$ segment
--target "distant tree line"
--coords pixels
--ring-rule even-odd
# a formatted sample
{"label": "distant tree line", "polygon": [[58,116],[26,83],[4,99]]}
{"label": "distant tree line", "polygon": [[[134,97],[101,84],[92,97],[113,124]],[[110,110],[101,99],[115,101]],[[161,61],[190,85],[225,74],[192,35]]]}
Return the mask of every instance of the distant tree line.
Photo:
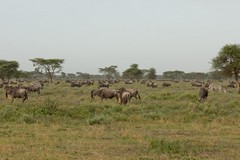
{"label": "distant tree line", "polygon": [[98,68],[100,75],[91,75],[87,73],[78,72],[74,74],[75,73],[69,73],[61,72],[63,67],[64,59],[51,59],[35,58],[30,60],[33,64],[34,71],[29,72],[20,70],[18,70],[19,66],[19,62],[15,61],[0,60],[0,79],[9,81],[11,78],[22,79],[37,79],[48,78],[52,82],[54,78],[61,79],[124,79],[133,79],[137,80],[144,79],[152,80],[159,79],[168,79],[172,80],[191,79],[217,79],[217,80],[229,78],[234,78],[238,82],[240,71],[240,44],[228,44],[223,46],[216,57],[212,59],[212,65],[213,71],[207,73],[197,72],[186,73],[182,71],[174,70],[176,71],[169,71],[163,72],[163,75],[156,75],[156,68],[144,69],[140,69],[138,64],[133,64],[128,68],[120,74],[118,70],[116,65],[112,65],[108,67]]}

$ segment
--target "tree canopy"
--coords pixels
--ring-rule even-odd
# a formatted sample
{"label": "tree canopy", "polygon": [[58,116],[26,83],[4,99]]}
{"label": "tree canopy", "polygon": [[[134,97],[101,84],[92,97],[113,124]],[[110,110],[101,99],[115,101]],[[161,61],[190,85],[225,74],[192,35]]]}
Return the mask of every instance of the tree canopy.
{"label": "tree canopy", "polygon": [[129,67],[131,68],[126,69],[123,73],[122,77],[125,78],[132,79],[136,79],[138,80],[142,78],[143,76],[143,72],[142,70],[138,68],[138,64],[133,64]]}
{"label": "tree canopy", "polygon": [[156,71],[156,69],[155,68],[151,68],[149,69],[142,69],[142,70],[144,77],[144,78],[148,79],[153,80],[157,78]]}
{"label": "tree canopy", "polygon": [[183,79],[183,78],[185,74],[183,71],[180,71],[177,70],[173,71],[169,71],[163,72],[163,77],[167,79]]}
{"label": "tree canopy", "polygon": [[212,59],[212,68],[218,71],[221,71],[226,75],[234,76],[235,79],[238,83],[240,68],[240,45],[238,44],[228,44],[224,46],[223,46],[216,57]]}
{"label": "tree canopy", "polygon": [[8,80],[13,77],[17,76],[18,72],[19,63],[15,61],[12,61],[0,60],[0,78],[4,80],[5,79],[7,78]]}
{"label": "tree canopy", "polygon": [[30,61],[32,61],[36,71],[41,72],[44,70],[46,74],[47,74],[50,79],[51,83],[52,82],[54,74],[57,72],[57,73],[61,71],[62,67],[62,63],[64,63],[64,59],[49,59],[37,58],[33,58],[35,59],[30,59]]}
{"label": "tree canopy", "polygon": [[113,66],[103,68],[99,68],[99,72],[104,74],[104,77],[105,75],[107,79],[109,79],[118,78],[120,75],[118,71],[117,70],[116,71],[117,67],[116,65],[111,65]]}

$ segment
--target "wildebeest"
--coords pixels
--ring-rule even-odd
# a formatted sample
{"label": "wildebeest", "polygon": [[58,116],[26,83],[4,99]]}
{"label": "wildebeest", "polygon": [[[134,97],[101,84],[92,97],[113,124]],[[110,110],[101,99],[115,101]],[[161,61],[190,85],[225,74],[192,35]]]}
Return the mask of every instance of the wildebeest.
{"label": "wildebeest", "polygon": [[139,83],[144,84],[146,83],[146,80],[140,80],[142,81]]}
{"label": "wildebeest", "polygon": [[37,92],[39,95],[40,93],[41,88],[42,90],[42,84],[38,83],[39,84],[31,84],[31,85],[27,87],[28,92]]}
{"label": "wildebeest", "polygon": [[91,90],[91,96],[92,100],[95,96],[97,96],[101,97],[101,93],[104,87],[100,87],[102,88],[99,88]]}
{"label": "wildebeest", "polygon": [[214,91],[212,92],[216,91],[214,92],[219,91],[223,91],[225,94],[227,91],[227,87],[226,87],[222,85],[220,86],[218,85],[211,84],[208,86],[205,85],[205,87],[207,87],[209,92],[210,92]]}
{"label": "wildebeest", "polygon": [[236,82],[232,81],[229,81],[229,85],[228,83],[227,87],[232,88],[236,88]]}
{"label": "wildebeest", "polygon": [[99,81],[99,88],[104,87],[109,88],[109,84],[110,83],[106,82]]}
{"label": "wildebeest", "polygon": [[125,84],[133,84],[133,81],[129,79],[127,79],[126,81],[125,79]]}
{"label": "wildebeest", "polygon": [[202,83],[198,81],[194,81],[196,82],[191,82],[192,86],[199,87],[203,86],[202,85]]}
{"label": "wildebeest", "polygon": [[117,89],[123,92],[129,92],[130,93],[130,97],[129,102],[133,96],[134,97],[136,98],[134,99],[140,99],[141,101],[141,98],[138,90],[132,89],[130,89],[122,87],[122,88]]}
{"label": "wildebeest", "polygon": [[101,88],[101,100],[106,99],[111,99],[115,97],[118,101],[118,92],[119,94],[118,90],[114,89],[105,88]]}
{"label": "wildebeest", "polygon": [[208,89],[206,87],[202,86],[199,91],[199,102],[205,102],[203,101],[207,100],[208,94]]}
{"label": "wildebeest", "polygon": [[162,86],[167,87],[171,86],[171,83],[164,82],[162,85]]}
{"label": "wildebeest", "polygon": [[124,104],[125,105],[126,104],[130,101],[131,95],[129,92],[124,91],[120,91],[118,94],[118,98],[119,96],[118,100],[120,104]]}
{"label": "wildebeest", "polygon": [[147,87],[157,88],[158,85],[157,82],[148,82],[147,85]]}
{"label": "wildebeest", "polygon": [[6,98],[8,98],[8,96],[11,96],[12,102],[14,101],[14,98],[22,98],[22,102],[24,102],[27,98],[28,100],[28,91],[26,89],[20,88],[8,88],[10,89],[6,89]]}
{"label": "wildebeest", "polygon": [[80,81],[72,81],[71,83],[71,87],[81,87],[81,85]]}

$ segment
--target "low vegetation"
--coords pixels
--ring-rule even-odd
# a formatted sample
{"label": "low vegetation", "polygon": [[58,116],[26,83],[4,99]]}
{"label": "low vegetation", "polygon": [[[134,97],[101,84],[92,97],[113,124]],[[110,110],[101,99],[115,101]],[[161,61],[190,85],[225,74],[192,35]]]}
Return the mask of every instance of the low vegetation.
{"label": "low vegetation", "polygon": [[193,160],[200,159],[238,159],[240,155],[239,149],[240,145],[239,133],[240,131],[240,108],[239,95],[235,89],[229,89],[227,93],[221,92],[210,92],[207,100],[203,103],[198,103],[198,87],[194,87],[188,82],[172,83],[170,87],[162,87],[162,82],[158,81],[158,88],[150,88],[143,84],[138,83],[128,84],[121,82],[116,84],[110,85],[110,88],[116,88],[125,87],[138,89],[142,99],[138,100],[133,97],[127,105],[121,105],[117,103],[116,99],[110,99],[101,101],[99,97],[92,99],[90,95],[91,90],[97,88],[97,84],[87,86],[75,87],[70,87],[69,83],[61,82],[57,85],[53,84],[46,84],[40,95],[37,93],[29,93],[28,99],[23,104],[20,99],[15,99],[13,103],[5,97],[5,91],[0,88],[0,151],[2,159],[47,159],[51,160],[68,159],[135,159],[143,160],[162,159],[168,160],[173,159]]}

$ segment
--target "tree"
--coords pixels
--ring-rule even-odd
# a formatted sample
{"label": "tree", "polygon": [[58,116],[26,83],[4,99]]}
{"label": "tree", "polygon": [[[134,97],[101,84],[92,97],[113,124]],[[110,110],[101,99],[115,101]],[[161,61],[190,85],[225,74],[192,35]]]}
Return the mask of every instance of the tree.
{"label": "tree", "polygon": [[17,76],[18,72],[19,63],[15,61],[12,61],[0,60],[0,78],[4,80],[6,77],[9,81],[9,79]]}
{"label": "tree", "polygon": [[42,72],[44,70],[46,74],[47,74],[50,79],[51,83],[52,82],[54,74],[54,73],[58,72],[57,73],[61,71],[62,67],[62,63],[64,63],[64,59],[49,59],[37,58],[33,58],[35,59],[30,59],[30,61],[32,61],[36,71]]}
{"label": "tree", "polygon": [[213,71],[208,73],[209,75],[209,79],[213,79],[217,80],[226,79],[227,77],[220,71]]}
{"label": "tree", "polygon": [[90,74],[86,73],[78,72],[75,73],[77,74],[79,78],[84,79],[90,79],[91,75],[90,77]]}
{"label": "tree", "polygon": [[186,79],[194,79],[203,80],[208,78],[210,76],[206,73],[200,72],[190,72],[192,73],[187,73],[183,75],[183,78]]}
{"label": "tree", "polygon": [[156,79],[157,75],[156,77],[156,69],[154,68],[150,68],[147,72],[147,76],[146,74],[147,78],[147,79],[151,79],[152,80]]}
{"label": "tree", "polygon": [[104,77],[105,75],[107,79],[109,79],[118,78],[120,75],[118,71],[116,70],[117,66],[113,65],[112,66],[103,68],[99,68],[99,72],[104,74]]}
{"label": "tree", "polygon": [[29,72],[20,70],[21,71],[17,71],[15,78],[19,79],[22,78],[24,79],[29,78],[30,75]]}
{"label": "tree", "polygon": [[234,77],[237,83],[238,82],[240,69],[240,45],[236,44],[228,44],[221,48],[221,49],[218,54],[218,56],[212,59],[212,68],[218,71],[222,71],[225,75],[235,76]]}
{"label": "tree", "polygon": [[72,80],[75,79],[76,79],[76,75],[73,73],[67,73],[67,78]]}
{"label": "tree", "polygon": [[142,70],[138,68],[138,64],[133,64],[129,67],[131,68],[126,69],[123,73],[122,77],[124,78],[131,79],[136,79],[138,80],[142,78],[143,76],[143,72]]}
{"label": "tree", "polygon": [[171,80],[178,79],[182,79],[184,77],[185,73],[182,71],[174,70],[176,71],[169,71],[163,72],[163,77],[167,79],[173,79]]}
{"label": "tree", "polygon": [[65,72],[61,72],[61,78],[64,79],[67,77],[66,73]]}

